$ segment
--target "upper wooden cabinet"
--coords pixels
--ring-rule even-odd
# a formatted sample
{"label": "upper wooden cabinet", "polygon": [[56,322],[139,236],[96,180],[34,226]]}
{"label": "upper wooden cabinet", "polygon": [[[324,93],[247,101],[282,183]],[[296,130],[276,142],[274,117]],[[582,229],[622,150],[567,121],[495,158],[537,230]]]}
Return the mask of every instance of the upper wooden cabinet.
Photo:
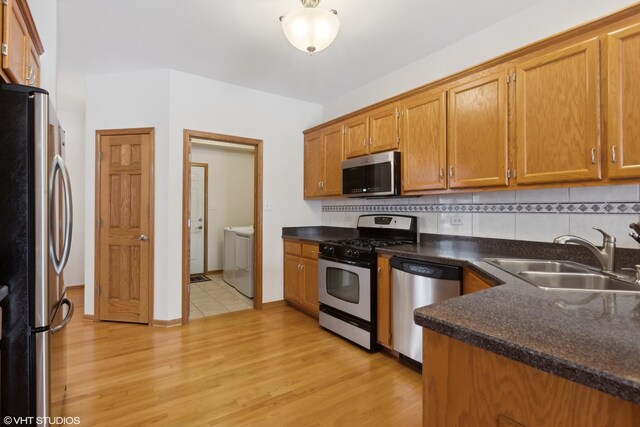
{"label": "upper wooden cabinet", "polygon": [[507,79],[508,73],[506,69],[459,85],[449,90],[448,120],[448,171],[450,188],[470,188],[508,185],[507,171],[508,167],[508,96]]}
{"label": "upper wooden cabinet", "polygon": [[609,169],[608,176],[615,179],[640,177],[640,23],[608,34],[606,41],[608,78],[607,99],[606,104],[608,149]]}
{"label": "upper wooden cabinet", "polygon": [[351,158],[369,154],[397,149],[400,143],[399,126],[399,103],[393,103],[378,108],[366,114],[360,115],[345,123],[345,136],[344,140],[345,152],[345,158]]}
{"label": "upper wooden cabinet", "polygon": [[342,125],[335,125],[305,135],[304,156],[304,199],[328,197],[331,196],[339,196],[342,191],[342,171],[341,167],[343,146],[343,130]]}
{"label": "upper wooden cabinet", "polygon": [[36,86],[40,85],[40,64],[39,57],[44,51],[27,4],[25,0],[8,0],[2,4],[2,42],[1,46],[2,58],[2,74],[9,82]]}
{"label": "upper wooden cabinet", "polygon": [[538,184],[601,179],[599,112],[600,108],[599,41],[594,38],[541,56],[516,65],[516,77],[517,175],[518,184]]}
{"label": "upper wooden cabinet", "polygon": [[447,123],[446,114],[446,92],[441,91],[413,95],[401,102],[401,110],[402,124],[401,128],[402,152],[402,193],[446,188],[447,183],[445,171],[446,167],[446,127]]}

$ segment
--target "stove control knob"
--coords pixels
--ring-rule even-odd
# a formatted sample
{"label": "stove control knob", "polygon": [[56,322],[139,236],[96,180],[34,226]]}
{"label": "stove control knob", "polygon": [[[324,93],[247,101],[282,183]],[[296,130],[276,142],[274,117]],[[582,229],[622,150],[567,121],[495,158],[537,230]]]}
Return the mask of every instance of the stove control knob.
{"label": "stove control knob", "polygon": [[346,252],[346,255],[350,257],[351,256],[352,256],[354,252],[350,249],[349,248]]}
{"label": "stove control knob", "polygon": [[354,250],[352,254],[354,258],[358,258],[360,254],[358,250]]}
{"label": "stove control knob", "polygon": [[325,252],[329,254],[333,254],[335,251],[334,247],[330,246],[325,246],[324,248]]}

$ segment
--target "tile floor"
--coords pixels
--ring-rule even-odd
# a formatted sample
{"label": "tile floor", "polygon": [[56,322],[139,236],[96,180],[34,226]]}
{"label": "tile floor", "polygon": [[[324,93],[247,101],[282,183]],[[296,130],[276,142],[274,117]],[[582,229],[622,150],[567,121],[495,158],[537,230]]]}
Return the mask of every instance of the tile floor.
{"label": "tile floor", "polygon": [[210,281],[195,283],[191,283],[191,298],[190,319],[194,319],[216,315],[240,310],[251,309],[253,306],[253,301],[246,297],[224,281],[221,274],[209,275]]}

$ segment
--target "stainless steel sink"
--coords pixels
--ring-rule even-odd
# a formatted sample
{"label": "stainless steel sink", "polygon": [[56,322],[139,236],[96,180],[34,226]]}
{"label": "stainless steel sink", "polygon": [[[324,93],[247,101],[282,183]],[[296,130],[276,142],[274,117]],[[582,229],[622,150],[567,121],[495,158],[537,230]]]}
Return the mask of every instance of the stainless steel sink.
{"label": "stainless steel sink", "polygon": [[515,275],[544,290],[582,291],[587,292],[617,292],[640,293],[640,287],[630,281],[621,280],[613,275],[603,273],[585,265],[568,261],[498,258],[487,258],[486,261],[506,271]]}
{"label": "stainless steel sink", "polygon": [[486,260],[500,268],[512,273],[516,274],[522,271],[545,272],[587,272],[591,271],[589,267],[580,264],[567,261],[539,260],[527,259],[516,259],[495,258]]}
{"label": "stainless steel sink", "polygon": [[564,290],[594,292],[623,292],[640,293],[640,287],[633,284],[604,274],[596,273],[556,273],[533,271],[524,271],[517,274],[521,277],[540,288],[547,290]]}

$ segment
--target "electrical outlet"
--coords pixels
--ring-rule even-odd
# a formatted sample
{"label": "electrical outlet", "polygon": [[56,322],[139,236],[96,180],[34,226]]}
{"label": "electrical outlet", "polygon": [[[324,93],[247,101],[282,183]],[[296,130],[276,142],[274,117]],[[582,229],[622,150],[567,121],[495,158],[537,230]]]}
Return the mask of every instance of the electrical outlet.
{"label": "electrical outlet", "polygon": [[210,203],[209,206],[209,210],[213,210],[212,211],[217,209],[215,204],[214,203]]}
{"label": "electrical outlet", "polygon": [[463,217],[461,216],[452,216],[450,219],[450,224],[453,225],[463,225]]}
{"label": "electrical outlet", "polygon": [[269,200],[268,200],[264,202],[264,210],[267,211],[273,211],[274,209],[274,205],[273,201]]}

